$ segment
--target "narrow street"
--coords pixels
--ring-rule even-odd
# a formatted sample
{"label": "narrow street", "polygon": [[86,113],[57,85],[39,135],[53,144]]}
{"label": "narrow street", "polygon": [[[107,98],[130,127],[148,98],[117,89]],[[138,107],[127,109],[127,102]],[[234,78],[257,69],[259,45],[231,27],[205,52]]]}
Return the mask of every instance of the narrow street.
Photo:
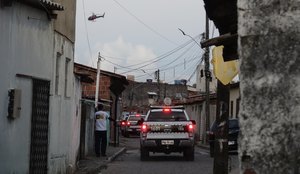
{"label": "narrow street", "polygon": [[[120,137],[120,143],[124,143],[121,145],[125,145],[127,149],[126,153],[120,156],[113,162],[108,165],[106,170],[101,171],[101,174],[121,173],[124,174],[139,174],[143,173],[148,174],[179,174],[183,173],[188,174],[197,174],[201,173],[206,174],[213,174],[213,159],[209,155],[209,150],[198,147],[195,147],[195,160],[191,162],[192,161],[185,161],[182,154],[178,153],[172,153],[168,155],[161,153],[155,153],[157,154],[150,153],[150,159],[147,161],[140,161],[139,144],[139,137],[132,137],[128,138]],[[237,154],[230,157],[233,159],[232,162],[237,162]]]}

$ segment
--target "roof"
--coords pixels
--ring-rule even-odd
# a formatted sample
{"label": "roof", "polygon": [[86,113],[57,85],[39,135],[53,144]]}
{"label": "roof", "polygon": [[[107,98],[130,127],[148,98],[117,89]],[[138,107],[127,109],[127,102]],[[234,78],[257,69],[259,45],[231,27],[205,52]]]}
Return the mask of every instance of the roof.
{"label": "roof", "polygon": [[80,81],[83,82],[88,83],[92,83],[95,81],[89,76],[91,75],[81,72],[74,72],[75,75],[80,77]]}
{"label": "roof", "polygon": [[[20,0],[17,2],[20,2],[28,5],[42,10],[46,12],[49,20],[58,18],[57,17],[57,14],[54,13],[54,11],[63,11],[64,9],[64,8],[61,4],[54,2],[51,0]],[[5,5],[7,6],[11,6],[11,2],[10,4]]]}
{"label": "roof", "polygon": [[148,95],[157,95],[157,93],[155,92],[147,92]]}
{"label": "roof", "polygon": [[57,3],[53,2],[49,0],[38,0],[41,4],[43,6],[49,10],[57,10],[61,11],[64,10],[64,7],[61,5]]}
{"label": "roof", "polygon": [[[78,68],[77,69],[76,72],[82,72],[80,73],[87,72],[92,72],[96,74],[97,73],[97,69],[92,67],[87,66],[82,64],[76,63],[74,63],[74,67]],[[101,75],[105,75],[111,77],[119,79],[121,79],[123,84],[127,85],[129,84],[125,76],[110,72],[109,71],[101,70],[100,73]]]}
{"label": "roof", "polygon": [[219,30],[221,36],[222,35],[228,33],[236,33],[237,31],[237,0],[204,0],[206,13],[209,19],[211,19]]}

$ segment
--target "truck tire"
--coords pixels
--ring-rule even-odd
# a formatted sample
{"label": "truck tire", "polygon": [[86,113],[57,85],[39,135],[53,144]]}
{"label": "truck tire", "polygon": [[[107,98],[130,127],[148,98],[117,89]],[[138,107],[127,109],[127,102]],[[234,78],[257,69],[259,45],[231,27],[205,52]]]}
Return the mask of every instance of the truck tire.
{"label": "truck tire", "polygon": [[141,161],[146,161],[149,157],[149,151],[143,147],[141,147],[140,150],[140,157]]}
{"label": "truck tire", "polygon": [[184,150],[184,158],[188,161],[194,161],[194,147],[191,147]]}

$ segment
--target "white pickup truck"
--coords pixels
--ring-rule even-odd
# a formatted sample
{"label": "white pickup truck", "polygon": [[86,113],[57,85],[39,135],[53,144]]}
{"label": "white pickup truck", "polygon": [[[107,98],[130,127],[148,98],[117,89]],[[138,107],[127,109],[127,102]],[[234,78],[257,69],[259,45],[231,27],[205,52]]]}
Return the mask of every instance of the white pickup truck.
{"label": "white pickup truck", "polygon": [[194,161],[194,147],[195,143],[194,139],[195,127],[195,121],[190,119],[186,113],[183,106],[152,106],[148,112],[144,120],[140,122],[141,127],[140,140],[140,156],[141,160],[147,160],[149,156],[149,152],[170,154],[172,152],[178,152],[183,153],[184,158],[189,161]]}

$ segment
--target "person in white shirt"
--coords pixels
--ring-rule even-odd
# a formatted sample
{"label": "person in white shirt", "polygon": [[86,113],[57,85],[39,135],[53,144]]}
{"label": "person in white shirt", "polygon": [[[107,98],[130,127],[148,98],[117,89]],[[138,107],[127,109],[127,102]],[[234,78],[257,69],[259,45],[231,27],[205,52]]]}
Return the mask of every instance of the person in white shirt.
{"label": "person in white shirt", "polygon": [[99,157],[101,151],[101,156],[106,156],[107,137],[107,120],[111,120],[114,121],[114,120],[110,118],[108,113],[104,111],[103,110],[103,105],[101,104],[99,104],[97,108],[98,111],[95,114],[95,152],[97,157]]}

